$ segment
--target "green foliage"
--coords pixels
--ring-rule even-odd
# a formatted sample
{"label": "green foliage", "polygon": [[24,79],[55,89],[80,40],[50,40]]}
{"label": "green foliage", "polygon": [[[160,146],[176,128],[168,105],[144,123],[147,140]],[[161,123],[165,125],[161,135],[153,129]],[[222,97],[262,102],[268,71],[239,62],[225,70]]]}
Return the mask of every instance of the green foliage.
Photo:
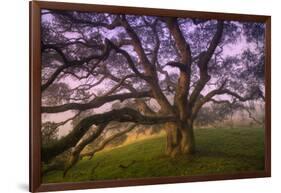
{"label": "green foliage", "polygon": [[[76,166],[70,170],[65,178],[62,177],[62,171],[53,171],[42,177],[44,183],[67,182],[73,182],[93,180],[137,178],[167,176],[187,176],[222,173],[227,174],[250,171],[259,171],[264,169],[264,129],[260,128],[239,128],[225,129],[196,129],[195,133],[197,140],[197,154],[189,157],[184,156],[173,159],[165,155],[165,136],[139,141],[129,145],[97,153],[92,160],[84,159],[78,162]],[[127,169],[120,166],[129,166]]]}

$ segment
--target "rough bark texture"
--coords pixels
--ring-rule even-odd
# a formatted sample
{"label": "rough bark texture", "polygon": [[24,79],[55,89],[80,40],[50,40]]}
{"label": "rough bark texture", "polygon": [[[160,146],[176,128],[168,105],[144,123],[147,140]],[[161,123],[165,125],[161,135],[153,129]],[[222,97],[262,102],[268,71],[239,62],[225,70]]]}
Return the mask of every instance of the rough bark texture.
{"label": "rough bark texture", "polygon": [[169,122],[171,123],[166,123],[165,127],[166,127],[167,138],[166,151],[166,155],[168,155],[172,157],[175,157],[179,155],[187,155],[195,153],[195,142],[194,133],[192,125],[188,124],[189,123],[184,124],[180,124]]}

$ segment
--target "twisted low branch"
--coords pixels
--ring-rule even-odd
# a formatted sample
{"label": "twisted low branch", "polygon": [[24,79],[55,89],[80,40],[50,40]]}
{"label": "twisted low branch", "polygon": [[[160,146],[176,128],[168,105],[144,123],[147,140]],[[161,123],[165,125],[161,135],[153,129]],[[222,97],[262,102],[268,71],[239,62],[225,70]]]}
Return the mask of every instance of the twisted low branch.
{"label": "twisted low branch", "polygon": [[85,118],[78,123],[70,133],[62,138],[58,141],[48,145],[42,147],[42,161],[47,161],[60,154],[66,150],[76,145],[78,141],[82,138],[92,125],[98,125],[106,123],[113,121],[124,122],[134,122],[140,124],[157,124],[167,122],[172,122],[177,120],[174,116],[147,116],[143,115],[137,111],[129,108],[121,108],[123,109],[113,110],[105,113],[92,115]]}

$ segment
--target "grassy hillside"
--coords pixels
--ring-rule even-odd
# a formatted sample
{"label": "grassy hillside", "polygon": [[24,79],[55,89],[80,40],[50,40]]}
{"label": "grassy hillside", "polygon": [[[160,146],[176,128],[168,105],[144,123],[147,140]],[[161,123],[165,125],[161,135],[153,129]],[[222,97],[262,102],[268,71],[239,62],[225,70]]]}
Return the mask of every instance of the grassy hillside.
{"label": "grassy hillside", "polygon": [[91,160],[84,159],[78,162],[78,164],[71,169],[65,178],[62,177],[62,171],[53,171],[42,177],[44,183],[63,182],[71,182],[95,180],[146,177],[194,175],[221,173],[234,173],[240,171],[255,171],[264,169],[264,130],[261,128],[236,128],[232,129],[199,129],[195,130],[196,140],[196,144],[198,152],[194,156],[172,159],[164,155],[165,145],[165,136],[142,140],[128,145],[113,149],[100,152]]}

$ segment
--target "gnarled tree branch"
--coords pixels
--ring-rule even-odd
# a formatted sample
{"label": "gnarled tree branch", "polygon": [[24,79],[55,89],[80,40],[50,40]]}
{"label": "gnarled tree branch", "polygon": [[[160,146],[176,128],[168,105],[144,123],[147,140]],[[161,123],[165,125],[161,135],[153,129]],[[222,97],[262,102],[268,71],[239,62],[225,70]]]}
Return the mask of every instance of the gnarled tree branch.
{"label": "gnarled tree branch", "polygon": [[65,168],[64,173],[63,175],[65,176],[68,170],[79,160],[79,156],[80,152],[84,149],[84,147],[90,143],[94,140],[98,138],[102,132],[103,132],[107,125],[107,123],[103,123],[97,127],[95,132],[94,132],[85,139],[78,143],[74,148],[71,153],[71,156],[68,163]]}
{"label": "gnarled tree branch", "polygon": [[199,56],[199,60],[197,64],[198,68],[199,66],[200,74],[200,78],[195,87],[193,91],[190,96],[190,103],[192,107],[200,93],[203,89],[207,83],[210,79],[211,78],[209,74],[208,73],[208,63],[213,55],[215,50],[219,43],[221,39],[223,31],[223,21],[218,21],[217,28],[216,32],[212,39],[208,48],[207,51],[202,52]]}
{"label": "gnarled tree branch", "polygon": [[140,124],[157,124],[164,123],[168,121],[170,122],[175,121],[175,117],[171,116],[145,116],[135,110],[128,108],[121,108],[123,109],[113,110],[105,113],[92,115],[85,118],[78,123],[70,133],[62,138],[58,141],[49,145],[42,147],[42,158],[41,156],[42,161],[47,161],[58,155],[68,149],[76,145],[77,143],[89,129],[93,125],[98,125],[110,122],[110,121],[127,122],[134,122]]}
{"label": "gnarled tree branch", "polygon": [[87,145],[96,139],[95,133],[89,136],[84,140],[76,146],[75,145],[73,152],[72,150],[71,156],[67,165],[65,168],[64,173],[63,175],[65,176],[70,169],[78,162],[80,157],[86,156],[90,156],[90,158],[92,158],[96,152],[100,151],[109,143],[114,139],[123,135],[127,133],[135,128],[136,124],[132,124],[131,126],[122,131],[112,135],[109,137],[105,139],[99,144],[98,143],[98,147],[95,147],[94,150],[93,150],[82,155],[80,154],[81,152],[85,147]]}
{"label": "gnarled tree branch", "polygon": [[63,112],[69,110],[79,110],[81,111],[94,108],[97,108],[105,104],[106,103],[111,102],[115,100],[119,100],[122,101],[131,98],[136,98],[151,97],[151,92],[149,91],[144,91],[146,92],[127,93],[111,95],[107,96],[97,97],[87,103],[69,103],[61,105],[55,106],[46,106],[41,107],[42,112],[45,113],[54,113]]}
{"label": "gnarled tree branch", "polygon": [[105,49],[102,54],[95,54],[85,58],[78,60],[68,60],[62,50],[54,45],[42,44],[42,51],[46,50],[47,49],[52,49],[59,53],[63,60],[63,65],[59,66],[56,70],[46,82],[41,86],[41,90],[43,91],[49,87],[55,80],[61,72],[67,68],[82,65],[91,61],[92,60],[96,59],[99,60],[103,60],[109,56],[109,54],[110,50],[108,46],[105,46]]}
{"label": "gnarled tree branch", "polygon": [[217,95],[227,95],[232,96],[239,100],[239,101],[244,102],[249,100],[253,100],[260,96],[258,96],[256,91],[251,92],[249,95],[243,96],[239,95],[239,94],[228,89],[225,89],[223,88],[225,84],[221,84],[223,85],[221,87],[210,92],[204,97],[196,102],[192,110],[193,111],[192,118],[193,120],[197,115],[198,111],[200,110],[203,105],[210,101],[214,100],[213,97]]}

